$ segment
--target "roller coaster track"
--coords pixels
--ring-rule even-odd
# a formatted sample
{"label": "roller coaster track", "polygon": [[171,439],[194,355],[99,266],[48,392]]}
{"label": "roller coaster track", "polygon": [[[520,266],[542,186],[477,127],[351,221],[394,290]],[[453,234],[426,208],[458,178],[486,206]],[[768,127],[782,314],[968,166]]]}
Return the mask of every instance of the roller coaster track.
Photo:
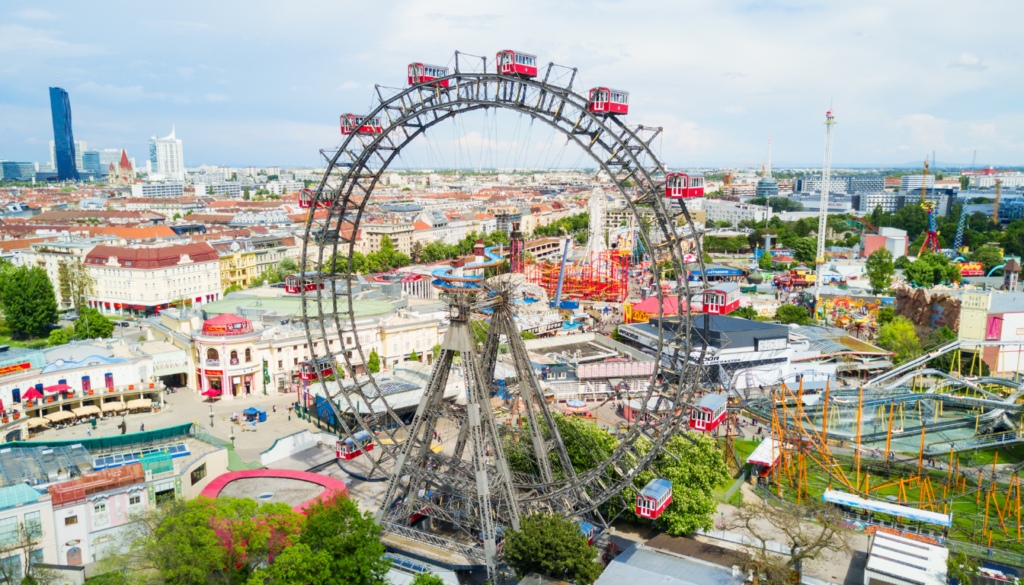
{"label": "roller coaster track", "polygon": [[[484,275],[457,276],[452,274],[453,267],[446,267],[432,270],[433,281],[432,285],[439,289],[452,292],[479,290],[484,279]],[[486,261],[466,265],[461,268],[465,271],[495,267],[505,260],[496,251],[499,247],[487,247],[485,251]]]}

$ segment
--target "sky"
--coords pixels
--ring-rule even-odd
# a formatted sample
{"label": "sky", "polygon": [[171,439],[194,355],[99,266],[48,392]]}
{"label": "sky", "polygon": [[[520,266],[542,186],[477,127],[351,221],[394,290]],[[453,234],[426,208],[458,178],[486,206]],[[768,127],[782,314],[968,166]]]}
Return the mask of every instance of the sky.
{"label": "sky", "polygon": [[[0,1],[0,160],[48,162],[52,129],[47,88],[58,83],[70,93],[75,138],[94,148],[123,148],[143,166],[150,136],[167,136],[173,127],[183,143],[186,165],[318,166],[320,149],[339,144],[338,115],[371,109],[374,85],[402,86],[408,62],[448,63],[455,51],[490,57],[505,47],[536,54],[539,62],[578,68],[580,87],[605,85],[630,91],[630,122],[664,128],[658,154],[669,167],[705,167],[762,164],[771,135],[774,166],[821,166],[825,139],[825,111],[833,107],[836,118],[832,165],[901,165],[921,161],[934,150],[940,165],[970,165],[975,150],[978,165],[1024,165],[1024,45],[1018,37],[1024,2],[992,0],[981,6],[961,1],[638,1],[484,2],[465,0],[419,2],[261,1],[238,3],[179,0],[170,11],[165,3]],[[465,125],[445,129],[438,144],[468,143],[479,130]],[[524,151],[542,147],[519,139]]]}

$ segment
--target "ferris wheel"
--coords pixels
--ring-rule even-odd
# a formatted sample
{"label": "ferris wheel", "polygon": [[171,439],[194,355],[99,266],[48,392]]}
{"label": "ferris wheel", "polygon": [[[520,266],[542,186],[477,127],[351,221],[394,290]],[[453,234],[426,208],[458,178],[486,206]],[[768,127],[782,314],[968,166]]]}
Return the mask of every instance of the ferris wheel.
{"label": "ferris wheel", "polygon": [[[642,491],[633,482],[682,428],[704,376],[702,364],[707,347],[707,321],[684,319],[672,329],[658,319],[656,356],[673,356],[658,362],[644,389],[632,395],[608,393],[603,402],[632,399],[639,422],[620,432],[611,454],[578,442],[588,438],[562,436],[556,416],[519,335],[517,319],[537,301],[520,275],[483,276],[503,263],[505,249],[487,248],[483,261],[462,267],[461,275],[440,267],[430,276],[447,307],[450,323],[421,398],[413,410],[388,399],[394,394],[371,375],[329,383],[328,374],[359,371],[369,355],[356,334],[337,355],[314,341],[356,329],[352,260],[361,223],[385,172],[402,165],[403,153],[424,142],[429,153],[440,149],[430,136],[468,116],[508,114],[548,129],[608,177],[635,216],[639,240],[651,266],[668,261],[675,277],[665,291],[660,280],[665,270],[652,270],[657,297],[676,295],[682,308],[707,281],[689,282],[684,258],[695,261],[699,278],[705,273],[697,230],[680,195],[677,177],[668,193],[665,170],[652,145],[663,129],[628,125],[629,93],[602,87],[580,91],[578,70],[552,64],[539,68],[536,56],[502,50],[493,60],[457,52],[448,66],[411,63],[403,88],[375,87],[373,110],[364,115],[342,114],[340,147],[322,152],[327,167],[320,185],[303,193],[299,202],[311,211],[305,227],[302,254],[305,286],[298,286],[311,356],[307,373],[328,389],[329,403],[339,424],[346,458],[364,453],[364,463],[387,482],[375,515],[386,537],[466,558],[465,565],[486,566],[491,583],[500,580],[501,531],[518,528],[521,517],[540,510],[600,526],[609,521],[600,508],[610,502],[629,509],[639,497],[638,514],[655,518],[672,497],[669,483],[660,478]],[[491,401],[496,365],[501,359],[514,375],[504,397],[522,424],[509,424],[509,414],[496,413]],[[454,399],[444,394],[453,368],[460,371],[465,382],[464,396]],[[442,427],[452,430],[455,446],[434,446],[435,432]]]}

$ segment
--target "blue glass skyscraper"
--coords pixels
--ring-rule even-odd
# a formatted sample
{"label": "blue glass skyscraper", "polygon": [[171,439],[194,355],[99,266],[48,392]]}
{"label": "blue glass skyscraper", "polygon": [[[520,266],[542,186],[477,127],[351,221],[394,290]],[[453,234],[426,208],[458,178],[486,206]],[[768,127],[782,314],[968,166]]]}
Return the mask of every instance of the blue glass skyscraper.
{"label": "blue glass skyscraper", "polygon": [[70,103],[68,93],[60,87],[49,87],[54,135],[54,154],[58,180],[62,181],[69,180],[78,180],[78,174],[76,166],[76,159],[75,146],[72,129],[72,120]]}

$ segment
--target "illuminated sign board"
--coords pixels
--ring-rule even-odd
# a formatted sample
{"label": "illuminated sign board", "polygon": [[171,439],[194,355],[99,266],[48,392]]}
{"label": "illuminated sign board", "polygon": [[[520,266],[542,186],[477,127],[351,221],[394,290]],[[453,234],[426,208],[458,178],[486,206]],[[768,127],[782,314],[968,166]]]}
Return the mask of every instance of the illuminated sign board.
{"label": "illuminated sign board", "polygon": [[957,263],[957,266],[962,276],[984,276],[985,273],[983,268],[983,264],[979,262],[968,262],[966,263]]}
{"label": "illuminated sign board", "polygon": [[21,371],[27,370],[31,368],[31,362],[25,362],[23,363],[0,367],[0,375],[4,375]]}

